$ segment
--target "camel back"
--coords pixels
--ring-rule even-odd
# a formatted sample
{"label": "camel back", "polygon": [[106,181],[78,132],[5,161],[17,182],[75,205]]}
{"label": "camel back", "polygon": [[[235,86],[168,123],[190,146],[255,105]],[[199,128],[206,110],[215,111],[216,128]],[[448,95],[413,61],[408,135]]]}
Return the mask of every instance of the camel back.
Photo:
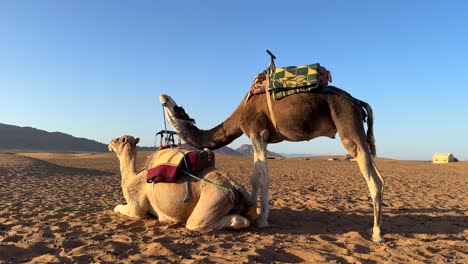
{"label": "camel back", "polygon": [[181,170],[194,174],[196,174],[204,170],[215,166],[215,157],[213,152],[209,151],[197,151],[181,147],[169,147],[169,146],[158,150],[149,156],[145,166],[147,173],[147,183],[160,182],[176,182],[178,175],[184,175]]}

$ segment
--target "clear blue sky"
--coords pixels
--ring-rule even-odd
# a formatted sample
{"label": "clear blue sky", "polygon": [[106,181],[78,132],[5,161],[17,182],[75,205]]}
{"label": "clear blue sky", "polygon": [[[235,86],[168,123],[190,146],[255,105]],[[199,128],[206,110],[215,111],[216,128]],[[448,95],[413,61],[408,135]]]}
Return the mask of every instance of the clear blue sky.
{"label": "clear blue sky", "polygon": [[[58,131],[107,143],[114,137],[126,134],[140,137],[143,145],[154,145],[154,132],[163,128],[162,110],[158,98],[161,93],[168,93],[195,118],[199,127],[208,129],[225,120],[238,105],[247,91],[254,76],[266,67],[269,59],[264,50],[271,49],[277,56],[277,66],[299,65],[319,62],[332,71],[335,86],[345,89],[354,96],[371,104],[375,114],[375,134],[379,157],[429,160],[434,152],[451,152],[462,161],[468,158],[468,1],[293,1],[293,6],[284,1],[75,1],[32,1],[0,1],[0,123],[34,127],[49,131]],[[268,148],[273,151],[287,153],[340,154],[346,153],[338,139],[319,138],[308,142],[272,144]],[[229,145],[235,148],[250,141],[243,136]]]}

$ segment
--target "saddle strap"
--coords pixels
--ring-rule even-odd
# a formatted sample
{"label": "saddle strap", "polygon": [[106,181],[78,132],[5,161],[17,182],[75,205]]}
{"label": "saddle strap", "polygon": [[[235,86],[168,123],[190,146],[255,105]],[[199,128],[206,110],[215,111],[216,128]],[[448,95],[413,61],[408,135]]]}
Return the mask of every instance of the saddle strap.
{"label": "saddle strap", "polygon": [[270,117],[271,122],[272,122],[277,133],[281,136],[282,136],[278,129],[276,120],[275,116],[273,112],[271,98],[273,96],[268,89],[270,80],[269,76],[267,76],[266,81],[266,86],[267,88],[265,93],[267,102],[268,109]]}

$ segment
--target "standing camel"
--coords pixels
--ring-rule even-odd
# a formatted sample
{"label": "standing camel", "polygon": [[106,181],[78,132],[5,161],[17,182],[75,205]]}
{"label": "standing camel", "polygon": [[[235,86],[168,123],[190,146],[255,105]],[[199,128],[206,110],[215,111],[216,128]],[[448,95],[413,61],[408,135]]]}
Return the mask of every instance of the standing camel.
{"label": "standing camel", "polygon": [[[253,172],[250,180],[252,187],[252,196],[255,200],[260,189],[261,216],[256,222],[256,227],[263,227],[268,225],[269,206],[268,193],[270,179],[267,162],[267,144],[285,141],[305,141],[321,136],[333,138],[339,133],[343,147],[356,159],[361,172],[366,180],[372,198],[374,211],[374,219],[372,240],[376,242],[384,241],[381,233],[382,211],[382,198],[384,181],[376,167],[373,158],[376,153],[373,131],[373,115],[371,107],[366,103],[356,99],[346,92],[338,88],[329,86],[327,93],[313,92],[293,94],[280,100],[271,100],[270,110],[266,98],[269,93],[252,96],[247,95],[237,108],[224,122],[209,130],[201,130],[195,126],[195,121],[189,117],[183,108],[178,106],[169,95],[161,95],[160,100],[164,107],[168,122],[187,143],[199,149],[205,148],[214,149],[227,145],[244,133],[251,139],[254,150],[254,161]],[[364,121],[367,114],[367,135],[364,127]]]}
{"label": "standing camel", "polygon": [[[120,162],[120,168],[122,176],[122,190],[127,204],[118,204],[113,211],[135,218],[144,218],[149,214],[156,216],[161,221],[171,221],[185,224],[188,229],[196,231],[207,231],[226,228],[233,229],[247,228],[256,217],[256,208],[254,203],[250,201],[250,196],[242,186],[222,172],[213,168],[209,168],[199,173],[198,177],[223,186],[227,189],[222,189],[207,182],[189,179],[185,175],[179,180],[173,183],[160,182],[156,183],[147,183],[147,171],[143,170],[139,172],[135,172],[137,151],[136,146],[140,139],[125,135],[121,137],[113,139],[108,146],[109,150],[115,152]],[[184,203],[183,199],[187,191],[186,181],[189,181],[191,193],[190,198]]]}

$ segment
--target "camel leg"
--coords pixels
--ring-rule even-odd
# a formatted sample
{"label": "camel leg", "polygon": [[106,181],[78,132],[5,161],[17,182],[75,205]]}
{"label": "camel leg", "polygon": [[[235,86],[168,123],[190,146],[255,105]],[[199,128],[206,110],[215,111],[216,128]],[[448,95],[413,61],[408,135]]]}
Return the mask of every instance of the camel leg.
{"label": "camel leg", "polygon": [[230,195],[227,191],[217,188],[219,187],[205,185],[204,189],[201,194],[197,204],[191,214],[186,223],[186,228],[195,231],[206,231],[226,228],[237,229],[244,228],[250,226],[250,221],[246,218],[237,214],[233,214],[229,215],[229,211],[233,208],[234,204],[230,197]]}
{"label": "camel leg", "polygon": [[133,218],[143,218],[146,216],[143,216],[137,215],[129,204],[123,205],[124,204],[119,204],[114,208],[114,212],[123,214]]}
{"label": "camel leg", "polygon": [[382,215],[382,199],[384,183],[383,179],[376,167],[369,149],[366,140],[361,137],[357,140],[354,141],[340,134],[344,147],[348,150],[349,154],[355,158],[358,163],[360,170],[366,181],[372,198],[374,211],[374,220],[372,240],[375,242],[383,242],[384,240],[381,233]]}
{"label": "camel leg", "polygon": [[253,173],[251,177],[252,191],[252,197],[256,202],[257,198],[258,187],[260,190],[260,202],[261,214],[255,223],[257,227],[264,227],[268,226],[269,206],[269,197],[268,195],[270,179],[268,171],[267,156],[267,147],[268,131],[264,130],[258,134],[251,137],[252,143],[254,150],[254,169]]}
{"label": "camel leg", "polygon": [[191,220],[187,221],[186,228],[193,231],[204,231],[224,229],[224,228],[231,229],[239,229],[246,228],[250,226],[250,221],[246,218],[240,215],[236,214],[224,216],[219,219],[219,220],[207,223]]}
{"label": "camel leg", "polygon": [[251,187],[252,187],[251,197],[252,201],[258,202],[258,193],[260,185],[259,178],[261,178],[257,175],[259,174],[261,169],[259,168],[258,164],[259,164],[257,155],[254,151],[254,159],[253,170],[252,174],[250,178]]}

